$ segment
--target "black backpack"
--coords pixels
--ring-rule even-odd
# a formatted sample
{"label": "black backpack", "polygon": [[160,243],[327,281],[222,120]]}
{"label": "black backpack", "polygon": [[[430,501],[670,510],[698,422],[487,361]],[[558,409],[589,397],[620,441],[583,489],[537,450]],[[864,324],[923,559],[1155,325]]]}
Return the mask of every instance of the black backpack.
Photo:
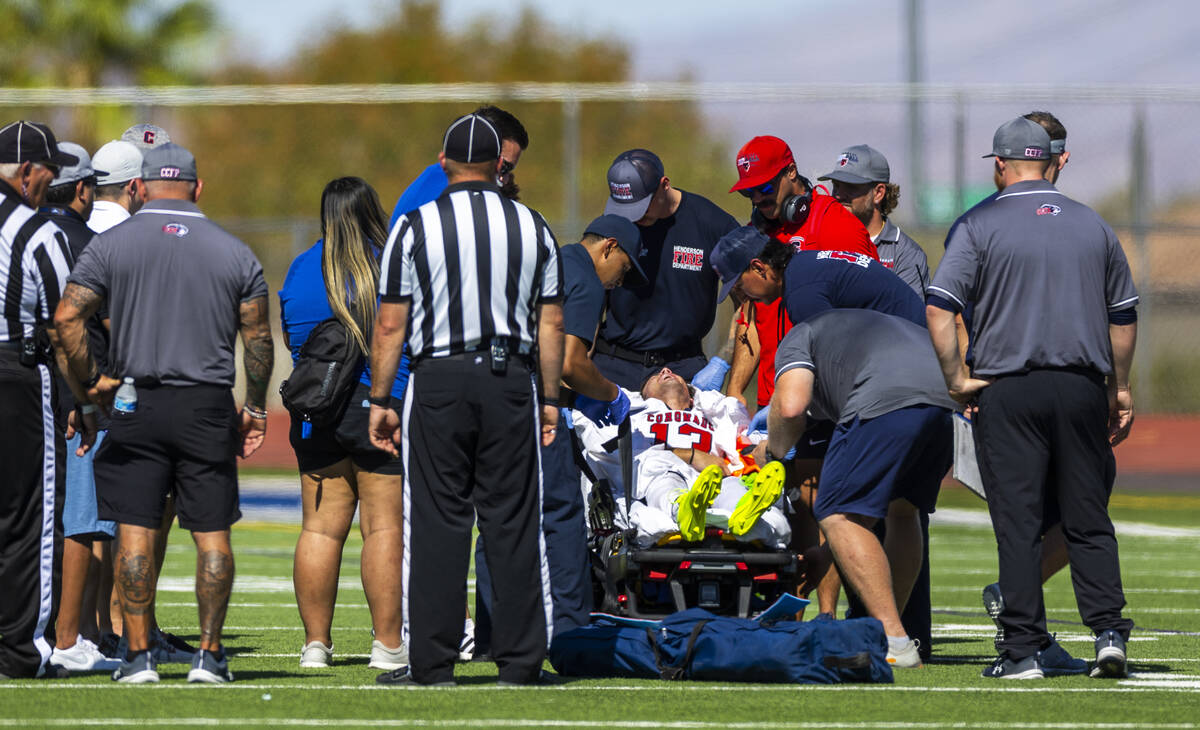
{"label": "black backpack", "polygon": [[319,323],[313,328],[302,346],[290,377],[281,383],[280,392],[283,403],[292,415],[316,426],[336,425],[343,415],[361,373],[364,355],[342,323],[334,317]]}

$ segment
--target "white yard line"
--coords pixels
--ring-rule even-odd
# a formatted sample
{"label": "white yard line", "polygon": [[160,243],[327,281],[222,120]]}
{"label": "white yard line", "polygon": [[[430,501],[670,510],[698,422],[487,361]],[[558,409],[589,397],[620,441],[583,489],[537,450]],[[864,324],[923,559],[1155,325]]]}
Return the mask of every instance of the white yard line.
{"label": "white yard line", "polygon": [[[613,720],[567,720],[520,718],[492,718],[429,720],[401,718],[371,720],[300,718],[192,718],[164,718],[163,724],[186,726],[229,726],[370,727],[580,727],[612,728]],[[1096,728],[1104,730],[1193,730],[1199,726],[1193,723],[1110,723],[946,722],[873,721],[869,722],[820,722],[818,726],[840,730],[864,730],[872,728],[895,730],[935,730],[941,728],[963,728],[973,730],[998,730],[1004,728],[1019,728],[1025,730],[1072,730],[1076,728]],[[813,723],[685,721],[644,721],[620,720],[619,726],[628,728],[715,729],[753,730],[761,728],[772,730],[811,728]],[[155,720],[148,718],[14,719],[0,718],[0,727],[53,726],[134,726],[154,724]]]}
{"label": "white yard line", "polygon": [[548,687],[506,687],[471,684],[448,688],[408,687],[391,687],[375,684],[355,685],[257,684],[234,683],[223,685],[219,690],[207,685],[187,684],[181,681],[141,685],[116,685],[110,682],[91,684],[72,684],[33,680],[10,680],[0,684],[0,694],[5,690],[80,691],[96,690],[105,691],[226,691],[237,690],[260,691],[299,691],[309,693],[320,691],[434,691],[457,692],[484,691],[561,692],[772,692],[904,692],[982,694],[1003,693],[1072,694],[1160,692],[1172,689],[1191,694],[1200,693],[1200,687],[1159,688],[1151,686],[1129,686],[1063,687],[1039,683],[1035,686],[1015,686],[1011,683],[998,682],[988,686],[960,687],[873,685],[801,685],[785,684],[773,685],[689,683],[661,683],[642,685],[585,685],[577,683]]}
{"label": "white yard line", "polygon": [[[1200,529],[1163,526],[1154,524],[1122,521],[1113,523],[1118,536],[1185,539],[1190,538],[1200,538]],[[929,517],[933,525],[992,528],[990,517],[986,511],[954,508],[940,508]]]}

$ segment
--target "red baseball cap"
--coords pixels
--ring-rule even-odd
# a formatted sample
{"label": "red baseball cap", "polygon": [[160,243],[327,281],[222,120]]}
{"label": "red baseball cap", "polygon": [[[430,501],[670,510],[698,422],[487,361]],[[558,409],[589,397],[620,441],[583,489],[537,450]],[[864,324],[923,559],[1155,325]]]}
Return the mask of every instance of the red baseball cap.
{"label": "red baseball cap", "polygon": [[730,189],[731,193],[740,190],[758,186],[771,180],[785,167],[794,161],[791,149],[782,139],[772,136],[755,136],[740,149],[736,158],[736,164],[740,180]]}

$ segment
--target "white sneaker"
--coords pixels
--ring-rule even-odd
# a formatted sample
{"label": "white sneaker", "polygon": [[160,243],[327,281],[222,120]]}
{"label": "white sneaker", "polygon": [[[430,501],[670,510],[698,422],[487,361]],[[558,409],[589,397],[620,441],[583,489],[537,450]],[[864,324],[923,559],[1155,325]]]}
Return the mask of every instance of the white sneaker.
{"label": "white sneaker", "polygon": [[300,667],[305,668],[326,668],[331,666],[333,653],[332,645],[326,646],[322,642],[314,640],[308,643],[303,647],[300,659]]}
{"label": "white sneaker", "polygon": [[120,667],[121,661],[103,655],[95,644],[89,640],[79,636],[73,646],[67,649],[61,649],[55,648],[49,661],[53,664],[60,666],[74,672],[99,671],[111,671]]}
{"label": "white sneaker", "polygon": [[390,649],[378,640],[373,640],[369,664],[370,668],[385,670],[396,670],[408,665],[408,647],[403,641],[400,646],[395,649]]}
{"label": "white sneaker", "polygon": [[918,651],[919,642],[914,639],[909,641],[903,647],[898,650],[894,650],[891,646],[889,640],[889,648],[886,659],[888,663],[894,667],[903,668],[920,668],[923,666]]}
{"label": "white sneaker", "polygon": [[466,618],[464,626],[464,634],[459,646],[459,661],[464,662],[469,662],[474,658],[475,640],[475,624],[471,618]]}

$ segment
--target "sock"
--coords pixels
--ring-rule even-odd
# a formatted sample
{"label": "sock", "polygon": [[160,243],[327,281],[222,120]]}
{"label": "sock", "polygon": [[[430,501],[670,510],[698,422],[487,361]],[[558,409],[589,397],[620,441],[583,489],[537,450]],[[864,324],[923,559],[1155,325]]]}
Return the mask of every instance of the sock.
{"label": "sock", "polygon": [[906,635],[897,637],[895,636],[887,636],[888,645],[889,651],[897,652],[902,650],[910,643],[910,638]]}

